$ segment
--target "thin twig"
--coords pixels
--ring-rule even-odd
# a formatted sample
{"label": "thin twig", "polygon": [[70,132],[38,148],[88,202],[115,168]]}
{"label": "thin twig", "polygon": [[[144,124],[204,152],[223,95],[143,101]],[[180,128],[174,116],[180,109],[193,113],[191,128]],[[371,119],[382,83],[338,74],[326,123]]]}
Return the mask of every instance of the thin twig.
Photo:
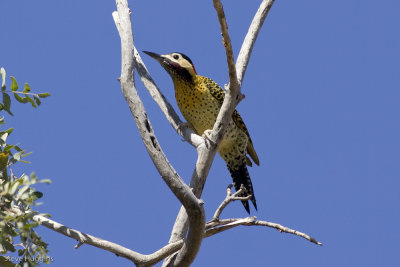
{"label": "thin twig", "polygon": [[206,230],[205,237],[208,237],[221,232],[232,228],[240,225],[249,226],[264,226],[276,229],[280,232],[282,232],[291,234],[296,235],[305,239],[315,244],[322,246],[322,244],[314,238],[302,232],[283,226],[280,224],[266,221],[256,220],[256,217],[248,217],[244,218],[227,219],[216,221],[212,221],[207,222],[206,226]]}
{"label": "thin twig", "polygon": [[242,185],[241,185],[240,189],[233,194],[231,193],[232,184],[227,187],[227,193],[226,197],[220,205],[215,212],[213,217],[211,221],[218,221],[219,219],[219,217],[222,212],[228,204],[234,201],[241,200],[249,200],[252,196],[253,195],[248,195],[244,197],[239,197],[240,194],[247,192],[246,188]]}
{"label": "thin twig", "polygon": [[79,242],[78,244],[73,247],[76,249],[77,249],[83,245],[84,243],[83,242]]}
{"label": "thin twig", "polygon": [[225,207],[230,203],[236,200],[247,200],[252,195],[245,197],[237,197],[241,194],[246,191],[246,190],[242,184],[241,187],[236,193],[232,194],[231,190],[232,184],[227,189],[227,194],[225,198],[216,210],[213,217],[210,221],[206,223],[205,232],[205,238],[227,230],[240,225],[251,226],[255,225],[258,226],[264,226],[277,229],[278,231],[293,234],[299,236],[308,240],[311,242],[322,246],[322,244],[315,239],[306,234],[299,231],[288,228],[279,224],[270,222],[257,220],[256,217],[234,218],[220,220],[219,217]]}
{"label": "thin twig", "polygon": [[220,220],[212,220],[206,224],[206,226],[205,237],[209,237],[211,236],[230,229],[237,226],[247,222],[249,219],[255,220],[255,217],[249,217],[247,218],[234,219]]}
{"label": "thin twig", "polygon": [[228,28],[224,11],[222,4],[219,0],[213,0],[214,7],[217,13],[221,29],[221,33],[223,37],[223,44],[225,48],[227,62],[228,66],[229,74],[229,88],[227,89],[228,95],[231,90],[231,94],[236,97],[236,101],[238,101],[240,97],[240,86],[238,81],[234,59],[232,46],[230,37],[228,32]]}

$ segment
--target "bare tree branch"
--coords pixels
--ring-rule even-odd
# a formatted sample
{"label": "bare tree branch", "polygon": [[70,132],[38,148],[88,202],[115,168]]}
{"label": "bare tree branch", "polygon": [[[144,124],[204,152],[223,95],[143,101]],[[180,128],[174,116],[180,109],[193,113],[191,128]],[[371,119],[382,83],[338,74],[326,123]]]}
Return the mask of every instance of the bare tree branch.
{"label": "bare tree branch", "polygon": [[[219,0],[213,0],[214,7],[217,13],[221,29],[221,33],[223,38],[223,44],[225,48],[226,55],[229,74],[229,86],[227,89],[227,93],[233,96],[240,96],[240,86],[238,82],[235,64],[234,59],[232,46],[230,38],[228,31],[228,28],[225,15],[222,4]],[[238,103],[239,99],[236,99]]]}
{"label": "bare tree branch", "polygon": [[143,105],[138,95],[134,82],[134,54],[133,35],[131,27],[130,11],[126,0],[116,0],[118,12],[113,15],[115,21],[121,38],[122,68],[120,81],[123,94],[130,108],[144,143],[149,154],[161,176],[175,195],[184,206],[189,218],[189,232],[182,248],[173,263],[173,266],[188,266],[194,259],[200,247],[202,241],[205,223],[204,208],[201,201],[196,197],[188,186],[182,180],[170,164],[157,141]]}
{"label": "bare tree branch", "polygon": [[240,91],[240,86],[237,79],[236,69],[234,61],[232,46],[228,31],[228,28],[223,7],[220,0],[213,0],[214,7],[217,13],[220,25],[223,38],[223,42],[225,49],[227,61],[229,72],[229,85],[225,94],[224,100],[219,113],[215,125],[214,123],[213,132],[211,138],[214,142],[222,140],[225,133],[225,130],[221,132],[217,132],[221,129],[226,129],[229,122],[230,122],[232,115],[237,103],[240,101],[241,94]]}
{"label": "bare tree branch", "polygon": [[[183,124],[182,123],[170,104],[165,99],[151,78],[138,53],[135,50],[135,64],[138,68],[139,74],[144,84],[161,108],[173,127],[180,130],[183,137],[190,143],[195,146],[198,151],[203,149],[206,145],[204,141],[199,139],[200,137],[194,134],[192,130],[187,128],[181,130],[179,126]],[[194,231],[190,226],[188,236],[185,243],[177,257],[175,257],[173,261],[169,261],[171,266],[185,266],[190,264],[194,259],[201,244],[202,234],[198,231]],[[114,15],[114,20],[116,20],[117,29],[121,32],[121,24],[118,20],[116,15]],[[184,225],[188,225],[187,215],[182,213],[185,218],[184,221]],[[209,167],[207,168],[202,168],[202,172],[206,171],[208,174]],[[177,240],[181,239],[186,234],[181,234]],[[211,167],[212,159],[208,160],[205,160],[210,162],[209,164]],[[188,244],[190,244],[190,249],[188,249]],[[186,212],[187,208],[185,207],[184,211]],[[204,162],[204,160],[200,160],[200,162]],[[190,221],[190,215],[189,217],[189,223]],[[187,230],[183,231],[186,233]]]}
{"label": "bare tree branch", "polygon": [[277,229],[278,231],[293,234],[299,236],[308,240],[311,242],[322,246],[322,244],[315,239],[306,234],[299,231],[288,228],[279,224],[270,222],[257,220],[255,216],[254,217],[238,218],[225,219],[221,220],[219,218],[222,212],[226,207],[230,203],[237,200],[246,200],[251,197],[251,195],[244,197],[237,197],[246,190],[243,186],[236,192],[232,195],[231,189],[232,185],[229,185],[227,189],[227,194],[225,198],[216,210],[213,217],[210,221],[206,223],[206,228],[205,237],[208,237],[230,229],[240,225],[251,226],[264,226]]}
{"label": "bare tree branch", "polygon": [[213,218],[212,217],[211,221],[218,221],[219,219],[219,217],[222,212],[226,207],[228,204],[234,201],[241,200],[249,200],[252,196],[253,195],[248,195],[245,197],[240,197],[238,196],[247,191],[245,187],[242,184],[240,188],[240,189],[233,194],[232,195],[231,189],[233,185],[231,185],[233,184],[229,185],[227,189],[227,193],[226,197],[220,205],[215,212]]}
{"label": "bare tree branch", "polygon": [[259,8],[254,17],[250,26],[247,34],[244,40],[237,59],[236,65],[237,77],[239,85],[241,86],[253,48],[259,32],[275,0],[263,0]]}
{"label": "bare tree branch", "polygon": [[[158,105],[170,123],[173,128],[188,142],[195,147],[199,146],[203,142],[204,142],[202,138],[195,133],[190,127],[184,127],[183,128],[184,124],[172,106],[159,89],[152,78],[135,46],[133,46],[134,52],[134,65],[144,85],[149,92],[153,99]],[[121,27],[118,19],[118,15],[117,11],[112,13],[118,32],[121,32]]]}
{"label": "bare tree branch", "polygon": [[121,40],[122,60],[122,68],[120,81],[123,94],[126,100],[137,125],[147,150],[156,167],[160,174],[171,190],[187,209],[202,206],[201,201],[196,198],[189,187],[183,181],[168,161],[157,140],[146,112],[135,87],[133,71],[134,71],[133,56],[133,37],[131,28],[130,13],[126,0],[117,0],[118,13],[114,13],[114,19],[118,19]]}
{"label": "bare tree branch", "polygon": [[[133,262],[138,266],[148,266],[153,265],[160,261],[169,255],[179,250],[183,244],[182,240],[167,245],[154,253],[147,255],[136,252],[117,244],[82,232],[64,225],[41,215],[33,215],[32,220],[44,226],[49,229],[76,240],[79,242],[75,247],[76,249],[85,244],[97,247],[104,250],[111,252],[119,256],[127,259]],[[14,207],[12,211],[19,215],[24,214],[18,207]],[[29,211],[24,213],[30,213]]]}
{"label": "bare tree branch", "polygon": [[264,226],[276,229],[282,233],[282,232],[296,235],[305,239],[315,244],[322,246],[322,244],[315,239],[306,234],[301,232],[281,225],[276,223],[264,221],[256,220],[256,217],[247,217],[245,218],[225,219],[217,221],[213,221],[207,222],[206,226],[206,230],[205,237],[208,237],[227,230],[240,225],[249,226]]}
{"label": "bare tree branch", "polygon": [[227,189],[227,194],[225,198],[216,210],[214,216],[210,221],[206,223],[206,228],[205,237],[208,237],[230,229],[237,226],[241,225],[250,226],[264,226],[277,229],[278,231],[293,234],[304,238],[315,244],[323,246],[322,244],[315,239],[306,234],[299,231],[288,228],[279,224],[265,221],[256,220],[256,217],[236,218],[226,219],[220,220],[219,217],[225,207],[230,203],[237,200],[246,200],[252,196],[241,197],[237,197],[246,189],[242,186],[234,195],[231,191],[232,184]]}

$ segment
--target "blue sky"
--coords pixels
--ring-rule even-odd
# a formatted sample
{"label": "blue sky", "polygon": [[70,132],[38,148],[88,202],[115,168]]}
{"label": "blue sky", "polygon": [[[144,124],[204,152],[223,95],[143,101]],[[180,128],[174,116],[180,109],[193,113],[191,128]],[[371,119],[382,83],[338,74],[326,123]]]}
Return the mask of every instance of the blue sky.
{"label": "blue sky", "polygon": [[[259,209],[254,215],[261,219],[277,222],[310,234],[325,245],[319,247],[300,238],[268,229],[253,227],[237,228],[205,240],[193,266],[398,266],[399,231],[400,169],[400,106],[400,68],[399,1],[276,1],[259,36],[241,90],[247,97],[237,106],[250,131],[261,165],[250,169]],[[40,211],[52,214],[54,220],[93,235],[115,242],[142,253],[151,253],[166,243],[180,205],[159,176],[145,150],[117,81],[120,71],[120,40],[110,13],[116,9],[113,1],[2,1],[0,5],[0,65],[21,84],[28,81],[33,90],[52,94],[37,111],[25,106],[13,104],[14,118],[6,118],[8,124],[16,129],[10,139],[33,153],[30,159],[33,163],[24,167],[26,172],[35,171],[39,177],[52,179],[53,183],[39,188],[45,194]],[[225,56],[216,15],[211,1],[130,1],[137,49],[165,53],[177,51],[187,54],[193,61],[199,74],[210,77],[222,85],[228,81]],[[160,143],[170,161],[185,181],[189,181],[196,158],[196,152],[176,134],[138,79],[137,85]],[[50,254],[55,260],[52,266],[133,266],[129,262],[110,253],[85,245],[75,251],[75,241],[44,228],[39,231],[50,244]],[[260,1],[223,1],[235,54],[239,51],[242,41]],[[225,195],[225,190],[231,179],[223,161],[217,157],[210,172],[203,196],[208,219]],[[171,80],[158,63],[144,55],[145,63],[162,91],[176,108]],[[247,216],[240,203],[234,203],[225,210],[223,217]]]}

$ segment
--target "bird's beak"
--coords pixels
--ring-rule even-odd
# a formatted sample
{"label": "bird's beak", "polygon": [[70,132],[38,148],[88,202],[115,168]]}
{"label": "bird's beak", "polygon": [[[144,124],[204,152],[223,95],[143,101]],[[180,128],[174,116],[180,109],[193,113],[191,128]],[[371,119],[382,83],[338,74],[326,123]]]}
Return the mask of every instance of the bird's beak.
{"label": "bird's beak", "polygon": [[162,62],[164,58],[162,55],[155,53],[147,51],[142,51],[146,54],[150,56],[159,62],[162,63]]}

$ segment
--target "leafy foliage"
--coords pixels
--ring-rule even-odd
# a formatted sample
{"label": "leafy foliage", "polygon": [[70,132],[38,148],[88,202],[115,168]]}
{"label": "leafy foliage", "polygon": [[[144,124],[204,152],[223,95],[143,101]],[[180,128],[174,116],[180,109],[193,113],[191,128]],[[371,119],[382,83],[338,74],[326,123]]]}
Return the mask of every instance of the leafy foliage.
{"label": "leafy foliage", "polygon": [[[18,146],[6,143],[8,136],[13,132],[12,128],[6,130],[0,129],[0,253],[4,254],[9,253],[13,253],[19,255],[14,257],[6,256],[0,256],[0,266],[35,266],[43,262],[49,262],[47,245],[37,233],[34,228],[39,225],[32,218],[39,213],[31,209],[39,203],[35,202],[42,197],[42,193],[35,190],[32,186],[39,183],[50,183],[50,180],[39,180],[33,172],[31,175],[22,174],[19,177],[13,173],[13,165],[18,162],[29,163],[22,159],[30,154],[25,151]],[[41,98],[49,97],[49,93],[36,94],[31,92],[29,85],[26,82],[23,91],[18,91],[18,84],[15,78],[11,76],[11,91],[7,91],[6,84],[6,73],[4,68],[0,68],[0,73],[2,81],[1,86],[2,101],[0,101],[0,112],[6,112],[10,115],[14,115],[11,111],[11,99],[10,94],[13,94],[15,99],[21,103],[29,103],[35,108],[41,104]],[[0,117],[0,126],[4,127],[5,122],[4,117]],[[18,251],[15,247],[21,247]]]}

